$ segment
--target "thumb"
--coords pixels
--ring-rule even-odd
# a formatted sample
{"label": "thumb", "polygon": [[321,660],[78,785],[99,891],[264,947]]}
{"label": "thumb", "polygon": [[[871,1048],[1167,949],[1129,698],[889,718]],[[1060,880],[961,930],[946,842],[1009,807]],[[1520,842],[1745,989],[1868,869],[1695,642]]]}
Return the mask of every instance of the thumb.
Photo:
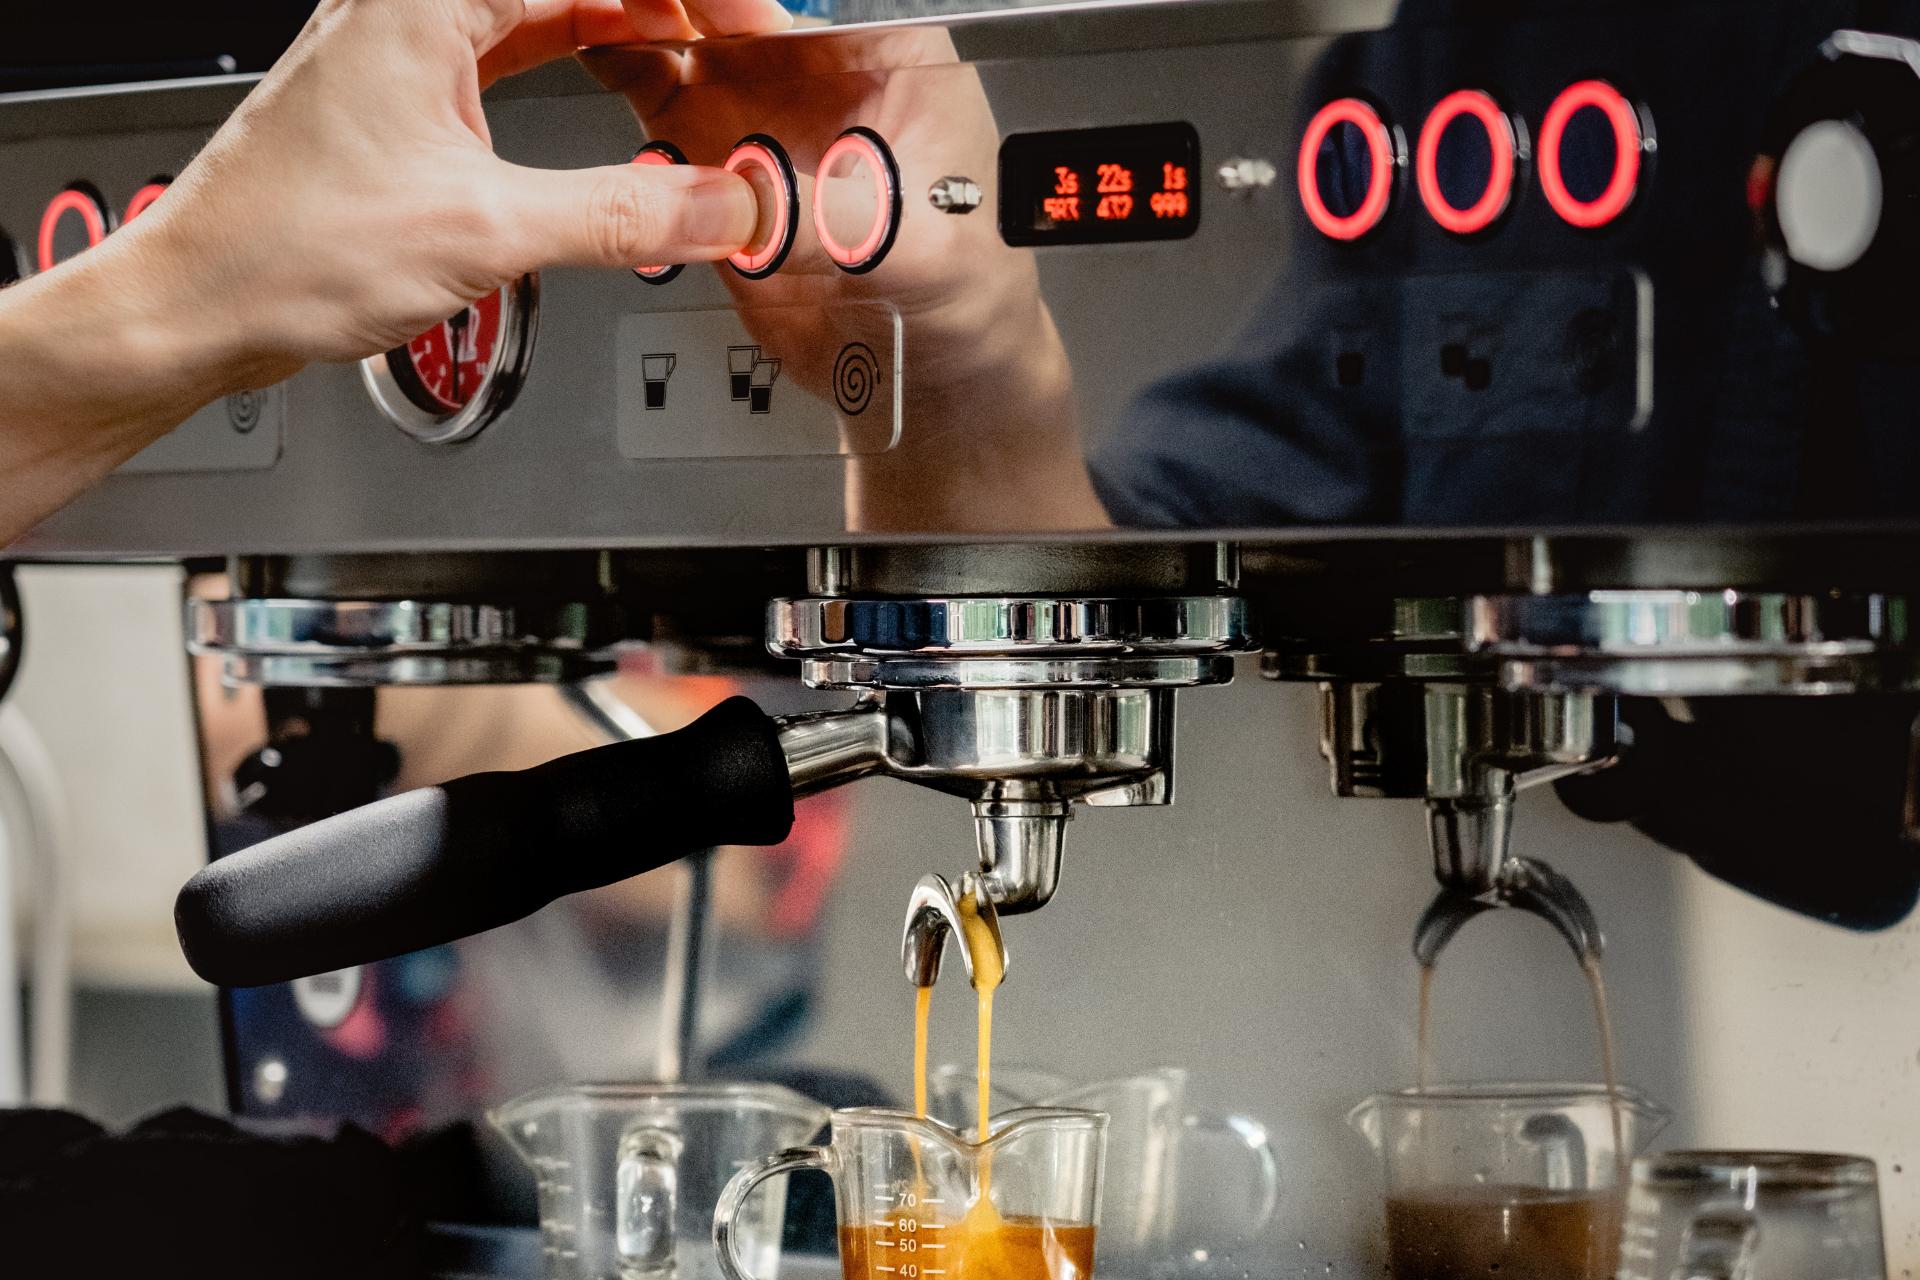
{"label": "thumb", "polygon": [[630,267],[640,264],[718,260],[746,246],[754,236],[759,212],[753,189],[745,179],[723,169],[694,165],[648,166],[624,164],[577,170],[539,170],[506,165],[507,206],[512,210],[520,258],[532,269],[548,266]]}

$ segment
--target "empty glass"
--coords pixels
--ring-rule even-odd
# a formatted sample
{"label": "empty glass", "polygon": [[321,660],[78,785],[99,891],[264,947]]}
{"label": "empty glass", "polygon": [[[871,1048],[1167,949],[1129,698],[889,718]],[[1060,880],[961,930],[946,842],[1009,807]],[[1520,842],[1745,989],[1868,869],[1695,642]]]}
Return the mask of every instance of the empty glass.
{"label": "empty glass", "polygon": [[1874,1162],[1858,1156],[1781,1152],[1679,1151],[1643,1158],[1634,1162],[1619,1275],[1624,1280],[1880,1280],[1886,1268]]}
{"label": "empty glass", "polygon": [[[828,1109],[784,1087],[752,1084],[673,1085],[634,1084],[560,1087],[528,1094],[489,1113],[489,1118],[535,1172],[543,1257],[548,1280],[719,1280],[709,1240],[713,1210],[725,1182],[736,1169],[772,1148],[802,1141],[817,1132],[830,1116]],[[771,1280],[776,1267],[785,1206],[783,1181],[739,1216],[740,1247],[753,1258],[761,1280]]]}
{"label": "empty glass", "polygon": [[1105,1115],[1061,1108],[1029,1108],[996,1116],[990,1140],[977,1146],[940,1122],[889,1109],[863,1108],[833,1112],[830,1145],[781,1151],[738,1173],[723,1193],[712,1223],[714,1242],[726,1280],[768,1280],[740,1238],[744,1207],[758,1183],[803,1169],[825,1170],[835,1183],[842,1271],[847,1280],[1084,1280],[1091,1275],[1106,1123]]}
{"label": "empty glass", "polygon": [[[1040,1069],[996,1066],[991,1081],[992,1109],[1034,1106],[1083,1108],[1108,1114],[1103,1205],[1099,1233],[1101,1266],[1107,1272],[1147,1278],[1171,1272],[1196,1259],[1222,1256],[1258,1233],[1270,1222],[1279,1200],[1278,1164],[1264,1126],[1246,1116],[1191,1111],[1185,1104],[1188,1072],[1170,1067],[1112,1080],[1085,1083]],[[960,1130],[966,1128],[977,1110],[976,1068],[949,1064],[934,1071],[929,1095],[933,1115]]]}
{"label": "empty glass", "polygon": [[1474,1083],[1374,1095],[1352,1109],[1348,1122],[1373,1144],[1383,1163],[1389,1268],[1398,1280],[1611,1280],[1619,1249],[1622,1189],[1629,1161],[1664,1125],[1670,1114],[1633,1090],[1586,1084]]}

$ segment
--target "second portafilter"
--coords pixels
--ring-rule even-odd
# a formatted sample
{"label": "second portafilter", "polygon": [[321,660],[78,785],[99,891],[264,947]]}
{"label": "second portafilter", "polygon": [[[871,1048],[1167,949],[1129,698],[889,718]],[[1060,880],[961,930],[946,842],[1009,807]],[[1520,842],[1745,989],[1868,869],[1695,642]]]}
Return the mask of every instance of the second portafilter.
{"label": "second portafilter", "polygon": [[1449,598],[1396,599],[1377,626],[1360,625],[1338,640],[1304,641],[1267,651],[1262,669],[1270,679],[1315,681],[1320,694],[1322,751],[1330,763],[1332,787],[1339,796],[1420,799],[1426,804],[1432,860],[1440,889],[1416,925],[1413,948],[1420,965],[1430,966],[1465,922],[1488,910],[1510,906],[1538,916],[1552,925],[1583,963],[1599,958],[1604,942],[1590,906],[1572,882],[1541,860],[1513,854],[1510,841],[1518,796],[1523,789],[1609,765],[1617,750],[1615,699],[1575,690],[1514,690],[1499,686],[1493,666],[1466,643],[1467,602]]}

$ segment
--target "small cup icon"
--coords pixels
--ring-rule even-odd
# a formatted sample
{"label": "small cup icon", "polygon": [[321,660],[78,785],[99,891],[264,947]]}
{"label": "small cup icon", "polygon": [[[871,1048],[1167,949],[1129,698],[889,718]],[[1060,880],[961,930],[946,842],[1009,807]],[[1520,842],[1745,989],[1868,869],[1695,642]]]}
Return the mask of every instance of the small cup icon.
{"label": "small cup icon", "polygon": [[728,359],[731,398],[735,401],[745,401],[750,399],[751,377],[755,365],[760,359],[760,348],[756,346],[735,346],[728,348]]}
{"label": "small cup icon", "polygon": [[665,408],[667,383],[677,365],[676,354],[646,354],[642,359],[645,409],[656,410]]}

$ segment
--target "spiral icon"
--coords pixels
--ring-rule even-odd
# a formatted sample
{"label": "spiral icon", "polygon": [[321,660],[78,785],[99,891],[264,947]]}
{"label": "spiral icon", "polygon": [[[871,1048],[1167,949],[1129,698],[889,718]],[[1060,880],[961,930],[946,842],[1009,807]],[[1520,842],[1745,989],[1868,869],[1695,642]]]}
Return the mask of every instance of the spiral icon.
{"label": "spiral icon", "polygon": [[869,406],[879,371],[876,358],[869,346],[858,342],[852,342],[843,347],[837,358],[833,373],[833,386],[836,402],[840,410],[848,416],[858,416]]}

